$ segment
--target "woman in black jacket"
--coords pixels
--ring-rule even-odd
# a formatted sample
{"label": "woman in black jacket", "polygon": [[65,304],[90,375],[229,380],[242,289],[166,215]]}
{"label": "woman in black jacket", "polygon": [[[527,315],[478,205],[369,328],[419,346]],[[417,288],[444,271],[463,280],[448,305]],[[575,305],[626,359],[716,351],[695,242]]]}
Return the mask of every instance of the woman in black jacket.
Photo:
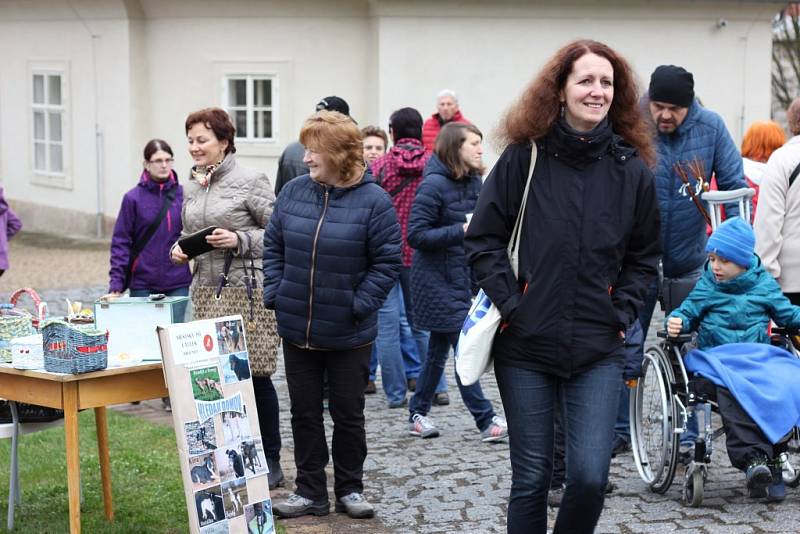
{"label": "woman in black jacket", "polygon": [[[415,328],[430,332],[427,354],[418,378],[416,391],[409,404],[409,434],[425,438],[437,437],[440,432],[427,416],[451,348],[455,348],[463,322],[471,305],[472,285],[464,250],[464,235],[481,189],[482,155],[482,134],[474,125],[461,123],[450,123],[444,126],[437,138],[435,151],[425,168],[423,181],[417,189],[408,222],[408,243],[414,250],[410,277],[412,318]],[[485,443],[506,439],[507,427],[504,419],[496,415],[490,402],[485,398],[479,383],[464,387],[456,372],[456,379],[463,400],[473,417]]]}
{"label": "woman in black jacket", "polygon": [[300,135],[310,173],[289,181],[280,192],[264,236],[264,301],[266,308],[275,309],[278,331],[281,335],[290,400],[297,472],[295,492],[272,508],[280,518],[329,514],[329,505],[325,470],[329,456],[323,421],[323,377],[327,372],[329,391],[329,409],[333,422],[333,449],[335,510],[356,518],[372,517],[375,511],[363,495],[363,466],[367,453],[364,411],[364,390],[367,383],[372,345],[377,333],[377,312],[398,278],[401,264],[401,232],[390,198],[365,169],[361,133],[351,118],[337,112],[321,111],[304,122]]}
{"label": "woman in black jacket", "polygon": [[[653,178],[647,164],[654,157],[648,130],[637,104],[638,93],[631,68],[622,57],[602,43],[585,40],[570,43],[557,52],[502,120],[499,131],[506,148],[486,181],[466,237],[468,257],[478,283],[501,312],[505,326],[496,334],[492,350],[497,380],[509,425],[512,483],[507,523],[509,533],[545,533],[547,525],[546,499],[553,464],[553,404],[559,395],[565,427],[567,467],[565,491],[554,533],[592,533],[602,510],[619,395],[622,387],[623,334],[636,318],[648,286],[656,275],[660,252],[660,225]],[[518,214],[531,162],[532,140],[538,153],[522,226],[518,278],[514,276],[505,249]]]}

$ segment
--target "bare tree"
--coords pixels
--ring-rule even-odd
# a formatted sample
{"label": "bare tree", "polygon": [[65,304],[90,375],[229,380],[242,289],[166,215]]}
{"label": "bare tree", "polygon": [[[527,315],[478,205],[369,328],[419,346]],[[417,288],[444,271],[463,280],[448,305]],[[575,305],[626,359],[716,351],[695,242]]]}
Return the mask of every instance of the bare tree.
{"label": "bare tree", "polygon": [[800,3],[790,3],[777,14],[773,23],[772,76],[772,83],[773,101],[777,108],[783,110],[787,108],[793,99],[797,96],[800,79]]}

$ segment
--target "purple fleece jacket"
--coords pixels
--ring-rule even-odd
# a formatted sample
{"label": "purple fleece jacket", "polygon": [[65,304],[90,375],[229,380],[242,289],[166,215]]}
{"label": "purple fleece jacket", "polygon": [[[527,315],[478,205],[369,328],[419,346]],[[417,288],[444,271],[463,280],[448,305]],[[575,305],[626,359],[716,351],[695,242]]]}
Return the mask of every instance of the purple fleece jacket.
{"label": "purple fleece jacket", "polygon": [[8,251],[8,242],[22,227],[22,222],[11,209],[4,198],[3,190],[0,186],[0,270],[4,271],[9,268]]}
{"label": "purple fleece jacket", "polygon": [[134,260],[130,282],[130,289],[148,289],[154,292],[163,292],[190,286],[191,276],[188,265],[179,266],[172,264],[169,258],[169,251],[182,232],[181,211],[183,199],[183,192],[174,170],[170,179],[160,184],[151,179],[148,172],[144,171],[141,176],[138,185],[124,195],[111,242],[109,291],[114,292],[121,292],[125,290],[125,276],[133,244],[138,241],[161,210],[164,195],[172,188],[177,187],[178,191],[164,219],[139,256]]}

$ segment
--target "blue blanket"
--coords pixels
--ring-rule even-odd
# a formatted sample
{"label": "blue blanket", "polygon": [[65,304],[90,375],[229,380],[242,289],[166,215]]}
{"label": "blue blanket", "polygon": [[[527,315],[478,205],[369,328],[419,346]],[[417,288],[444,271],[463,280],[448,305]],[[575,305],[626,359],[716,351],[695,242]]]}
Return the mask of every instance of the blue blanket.
{"label": "blue blanket", "polygon": [[787,351],[767,344],[747,343],[737,343],[719,346],[705,351],[693,350],[684,357],[685,366],[688,372],[702,375],[717,385],[729,389],[734,397],[772,443],[776,443],[795,426],[800,426],[800,361]]}

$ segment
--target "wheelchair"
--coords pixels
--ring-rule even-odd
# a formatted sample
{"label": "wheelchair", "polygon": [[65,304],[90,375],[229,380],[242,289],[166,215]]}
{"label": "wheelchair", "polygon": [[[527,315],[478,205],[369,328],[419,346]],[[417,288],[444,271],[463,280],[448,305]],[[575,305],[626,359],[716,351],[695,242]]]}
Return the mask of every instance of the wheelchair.
{"label": "wheelchair", "polygon": [[[679,455],[680,435],[687,430],[687,422],[692,409],[698,419],[698,437],[695,442],[694,453],[686,467],[683,483],[682,495],[683,503],[697,508],[702,502],[714,441],[724,434],[724,428],[712,428],[712,413],[718,412],[716,403],[695,392],[683,363],[683,357],[692,338],[691,334],[670,338],[665,331],[659,331],[658,336],[663,342],[645,349],[642,367],[642,375],[631,391],[630,400],[631,441],[634,460],[640,476],[653,492],[663,494],[671,487],[680,462]],[[800,458],[800,433],[796,427],[788,437],[788,451],[781,456],[783,478],[788,487],[800,486],[800,470],[796,467]],[[791,352],[797,357],[800,353],[800,339],[784,330],[775,328],[772,333],[772,343]]]}
{"label": "wheelchair", "polygon": [[[640,476],[654,493],[665,494],[673,483],[679,464],[686,464],[682,492],[683,503],[697,508],[702,502],[714,441],[726,432],[723,427],[713,429],[712,413],[718,413],[717,403],[696,392],[683,363],[683,356],[691,346],[693,335],[668,337],[666,331],[659,331],[658,336],[663,341],[645,349],[642,365],[642,375],[631,389],[629,410],[632,449],[635,463]],[[706,191],[701,198],[707,203],[710,226],[714,229],[721,223],[721,207],[727,204],[738,203],[739,212],[746,221],[750,221],[750,200],[755,194],[749,187],[731,191]],[[800,481],[800,431],[796,428],[786,437],[789,450],[781,455],[782,474],[787,487],[798,487]],[[685,280],[665,280],[660,276],[662,309],[668,312],[678,307],[695,285]],[[688,460],[679,458],[680,436],[687,431],[688,418],[693,411],[698,420],[698,436],[694,444],[694,453]],[[793,333],[773,328],[771,335],[771,343],[800,357],[800,337]]]}

